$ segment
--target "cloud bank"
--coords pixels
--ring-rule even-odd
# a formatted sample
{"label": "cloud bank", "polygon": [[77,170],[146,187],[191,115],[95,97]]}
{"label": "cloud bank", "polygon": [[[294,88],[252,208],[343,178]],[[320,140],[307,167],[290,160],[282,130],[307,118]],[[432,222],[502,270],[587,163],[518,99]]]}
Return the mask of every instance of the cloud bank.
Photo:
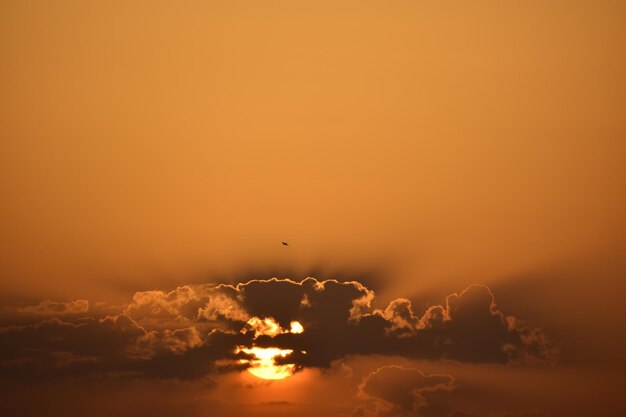
{"label": "cloud bank", "polygon": [[89,312],[87,300],[56,304],[48,299],[36,306],[21,308],[20,313],[41,316],[41,320],[33,324],[0,327],[0,367],[3,377],[13,378],[39,376],[92,375],[142,375],[147,377],[193,379],[215,373],[244,369],[254,362],[246,352],[251,348],[278,348],[292,352],[276,359],[276,364],[293,364],[296,371],[305,367],[328,368],[332,362],[348,355],[392,355],[415,359],[446,360],[474,363],[518,364],[523,363],[547,363],[554,360],[556,351],[542,330],[522,324],[517,318],[505,315],[497,308],[491,289],[475,284],[456,294],[449,295],[443,304],[431,307],[421,315],[414,313],[410,300],[402,298],[393,301],[383,309],[372,309],[375,293],[357,281],[343,282],[308,278],[300,282],[284,279],[254,280],[234,285],[197,285],[183,286],[168,292],[157,290],[138,292],[119,314],[99,317]]}

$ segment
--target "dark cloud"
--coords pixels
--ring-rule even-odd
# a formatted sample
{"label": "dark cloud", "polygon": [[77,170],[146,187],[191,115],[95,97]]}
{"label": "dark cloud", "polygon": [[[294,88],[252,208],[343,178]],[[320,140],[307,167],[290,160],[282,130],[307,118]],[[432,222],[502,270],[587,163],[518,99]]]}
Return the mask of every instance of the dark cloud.
{"label": "dark cloud", "polygon": [[[294,351],[275,361],[280,364],[294,364],[297,369],[308,367],[328,368],[332,362],[347,355],[364,354],[397,355],[415,359],[448,360],[477,363],[520,363],[552,361],[556,352],[541,330],[523,325],[517,318],[505,316],[496,306],[492,292],[486,286],[472,285],[461,293],[448,296],[444,304],[430,307],[422,316],[416,315],[409,300],[397,299],[380,311],[371,308],[375,293],[357,281],[343,282],[308,278],[299,282],[284,279],[255,280],[235,285],[198,285],[184,286],[168,292],[158,290],[138,292],[120,314],[103,317],[76,317],[70,320],[64,313],[71,307],[61,307],[48,300],[40,304],[45,311],[59,310],[57,316],[34,324],[3,327],[0,331],[0,366],[8,376],[88,374],[110,372],[134,372],[153,377],[176,378],[197,378],[212,373],[248,367],[250,356],[240,351],[240,347],[275,347]],[[304,332],[290,331],[295,320],[302,325]]]}
{"label": "dark cloud", "polygon": [[34,325],[4,328],[0,334],[0,350],[2,354],[0,362],[4,377],[21,378],[31,378],[35,376],[72,376],[90,374],[122,374],[135,373],[152,377],[189,379],[202,377],[211,373],[232,368],[231,363],[223,366],[216,362],[218,358],[235,360],[238,356],[233,353],[233,346],[250,343],[250,336],[214,331],[201,338],[196,328],[156,331],[147,331],[126,314],[98,319],[86,319],[74,324],[53,318]]}
{"label": "dark cloud", "polygon": [[432,396],[440,392],[451,392],[455,387],[455,379],[449,375],[426,375],[417,369],[398,366],[386,366],[376,370],[366,377],[359,387],[359,395],[363,403],[356,408],[353,414],[354,417],[382,417],[421,416],[423,410],[430,406]]}
{"label": "dark cloud", "polygon": [[356,397],[357,405],[353,411],[351,417],[550,417],[551,415],[535,409],[518,411],[495,411],[481,412],[469,411],[463,407],[469,398],[459,395],[463,384],[453,376],[446,374],[426,374],[418,369],[395,365],[387,365],[379,368],[365,376],[359,385]]}
{"label": "dark cloud", "polygon": [[[444,305],[430,307],[422,316],[416,316],[408,299],[393,300],[384,310],[362,313],[369,307],[373,294],[362,292],[357,295],[348,293],[319,302],[314,297],[310,307],[300,308],[293,315],[301,319],[306,331],[301,335],[282,334],[270,340],[264,339],[258,342],[267,346],[278,343],[282,347],[294,346],[298,349],[305,350],[307,354],[294,353],[296,362],[306,366],[328,367],[332,361],[349,354],[372,354],[397,355],[409,358],[438,360],[444,359],[475,363],[519,363],[550,362],[554,360],[556,351],[541,330],[523,325],[514,317],[507,317],[497,309],[492,292],[486,286],[472,285],[461,293],[448,296]],[[352,313],[348,314],[350,302],[358,299],[357,308],[352,307]],[[285,362],[295,358],[284,358]]]}
{"label": "dark cloud", "polygon": [[465,362],[484,363],[492,362],[503,363],[524,363],[546,361],[553,361],[556,354],[556,350],[541,330],[524,325],[514,317],[504,315],[496,306],[494,297],[488,286],[472,285],[460,293],[451,295],[447,297],[445,306],[430,307],[420,320],[420,326],[412,337],[425,338],[437,354],[444,358]]}

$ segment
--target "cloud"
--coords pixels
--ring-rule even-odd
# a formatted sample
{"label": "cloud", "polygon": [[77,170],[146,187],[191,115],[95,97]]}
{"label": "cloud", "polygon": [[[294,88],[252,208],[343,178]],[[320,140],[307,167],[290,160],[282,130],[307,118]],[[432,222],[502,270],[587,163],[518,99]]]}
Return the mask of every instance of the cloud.
{"label": "cloud", "polygon": [[358,406],[353,413],[353,417],[414,416],[422,415],[421,411],[430,405],[431,398],[435,393],[452,391],[455,387],[455,379],[449,375],[427,375],[416,369],[399,366],[386,366],[376,370],[367,376],[359,386],[359,396],[364,403]]}
{"label": "cloud", "polygon": [[147,327],[185,327],[192,323],[200,321],[207,323],[218,323],[223,324],[228,321],[245,322],[249,317],[241,307],[236,299],[237,294],[236,290],[229,286],[218,286],[200,285],[190,286],[186,285],[169,292],[158,290],[144,291],[135,293],[132,301],[124,310],[125,314],[133,317]]}
{"label": "cloud", "polygon": [[504,315],[496,306],[494,295],[488,287],[480,285],[471,285],[459,294],[452,294],[447,297],[445,305],[430,307],[416,325],[410,303],[403,302],[400,311],[397,307],[386,313],[387,320],[393,324],[387,330],[398,333],[397,323],[407,322],[415,326],[413,331],[407,333],[405,325],[402,329],[409,340],[414,340],[416,345],[426,342],[427,348],[437,357],[465,362],[480,363],[518,363],[553,362],[558,350],[553,347],[547,337],[540,329],[526,326],[517,318]]}
{"label": "cloud", "polygon": [[[58,376],[133,372],[153,377],[189,379],[198,378],[221,370],[215,360],[219,358],[237,359],[231,347],[239,343],[249,343],[249,338],[242,334],[232,334],[216,331],[207,335],[202,339],[195,328],[158,331],[148,331],[127,315],[121,314],[100,319],[87,319],[74,323],[53,319],[47,320],[34,325],[8,327],[0,330],[0,365],[4,377],[27,378],[34,376]],[[75,359],[68,362],[67,357]]]}
{"label": "cloud", "polygon": [[78,299],[67,302],[61,302],[50,300],[42,300],[39,304],[30,306],[18,307],[15,310],[16,312],[36,315],[53,316],[88,313],[89,307],[89,302],[84,299]]}
{"label": "cloud", "polygon": [[467,396],[458,390],[459,384],[454,376],[445,374],[425,374],[418,369],[396,365],[389,365],[378,368],[365,377],[359,385],[356,397],[357,405],[353,411],[351,417],[548,417],[552,415],[537,410],[507,411],[501,411],[476,413],[456,406],[463,405],[463,401],[467,401]]}
{"label": "cloud", "polygon": [[147,332],[136,339],[129,349],[130,353],[136,355],[137,358],[149,359],[152,358],[162,351],[167,351],[175,354],[182,355],[187,351],[198,347],[202,345],[203,341],[198,331],[194,326],[189,328],[182,329]]}
{"label": "cloud", "polygon": [[[444,359],[473,363],[523,364],[555,361],[556,350],[541,330],[523,325],[517,318],[505,316],[496,306],[493,295],[487,286],[473,285],[458,294],[448,296],[445,304],[431,307],[421,317],[415,314],[408,299],[393,300],[385,309],[366,313],[362,306],[356,315],[353,309],[348,313],[350,302],[360,296],[348,293],[327,300],[325,294],[319,296],[324,300],[317,300],[310,294],[311,306],[294,310],[289,313],[304,325],[305,332],[300,336],[282,334],[270,339],[259,340],[263,345],[277,344],[285,348],[292,347],[307,351],[306,355],[294,353],[296,362],[304,366],[328,367],[332,361],[350,354],[375,354],[404,356],[408,358],[438,360]],[[371,300],[370,295],[361,294],[361,299]]]}
{"label": "cloud", "polygon": [[[279,348],[293,353],[275,359],[278,365],[292,364],[295,370],[307,367],[329,368],[333,362],[348,355],[369,354],[402,356],[406,358],[484,363],[517,364],[554,361],[556,351],[542,331],[525,325],[517,318],[506,316],[497,308],[491,289],[475,284],[461,292],[447,297],[444,304],[431,307],[421,315],[415,314],[409,299],[399,297],[382,310],[371,308],[375,293],[357,281],[319,280],[308,278],[300,282],[284,279],[254,280],[234,285],[204,285],[182,286],[170,292],[158,290],[137,292],[120,314],[103,317],[75,317],[70,314],[29,325],[0,328],[0,366],[15,375],[37,372],[41,375],[58,374],[62,368],[69,373],[136,372],[149,376],[171,378],[196,378],[212,373],[244,368],[254,362],[245,352],[252,348]],[[47,300],[37,305],[37,311],[80,311],[88,302],[54,303]]]}

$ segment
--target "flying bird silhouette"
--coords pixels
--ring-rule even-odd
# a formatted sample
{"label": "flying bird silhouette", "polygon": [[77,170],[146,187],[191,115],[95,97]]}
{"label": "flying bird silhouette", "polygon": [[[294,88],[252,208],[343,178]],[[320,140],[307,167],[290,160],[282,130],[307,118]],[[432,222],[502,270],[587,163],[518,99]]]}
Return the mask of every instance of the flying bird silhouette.
{"label": "flying bird silhouette", "polygon": [[289,246],[289,244],[288,243],[283,241],[284,242],[281,242],[283,246]]}

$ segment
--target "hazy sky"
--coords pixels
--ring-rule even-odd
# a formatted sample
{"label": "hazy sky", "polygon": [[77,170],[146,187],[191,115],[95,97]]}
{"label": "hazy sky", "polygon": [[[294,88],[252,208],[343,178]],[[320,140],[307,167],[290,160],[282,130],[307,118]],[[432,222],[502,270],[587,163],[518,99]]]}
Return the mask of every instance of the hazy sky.
{"label": "hazy sky", "polygon": [[[499,310],[541,330],[559,352],[554,365],[516,366],[414,357],[398,351],[341,351],[333,367],[311,366],[283,381],[265,385],[243,371],[210,376],[211,383],[155,379],[91,381],[91,385],[61,375],[37,388],[27,381],[4,381],[18,411],[35,390],[46,407],[61,397],[59,409],[72,416],[88,405],[104,415],[158,410],[163,415],[273,415],[381,415],[385,412],[447,417],[452,408],[483,417],[502,411],[513,417],[526,410],[556,416],[616,416],[626,411],[617,394],[626,366],[626,337],[622,297],[626,287],[626,8],[623,1],[369,1],[4,1],[0,2],[0,301],[2,325],[29,323],[52,317],[43,301],[89,300],[87,312],[78,304],[58,306],[55,313],[103,318],[107,314],[129,314],[143,330],[150,327],[128,311],[137,291],[174,291],[178,286],[240,282],[269,278],[357,280],[376,293],[370,308],[384,309],[393,299],[408,298],[417,316],[474,283],[489,285]],[[377,390],[377,378],[429,385],[426,409],[413,390],[414,408],[360,409],[364,397],[383,408],[393,403]],[[80,405],[68,399],[62,385],[76,383],[84,392]],[[161,392],[172,394],[166,405],[149,404]],[[436,384],[429,374],[446,374],[455,380]],[[436,403],[454,404],[438,410]]]}

